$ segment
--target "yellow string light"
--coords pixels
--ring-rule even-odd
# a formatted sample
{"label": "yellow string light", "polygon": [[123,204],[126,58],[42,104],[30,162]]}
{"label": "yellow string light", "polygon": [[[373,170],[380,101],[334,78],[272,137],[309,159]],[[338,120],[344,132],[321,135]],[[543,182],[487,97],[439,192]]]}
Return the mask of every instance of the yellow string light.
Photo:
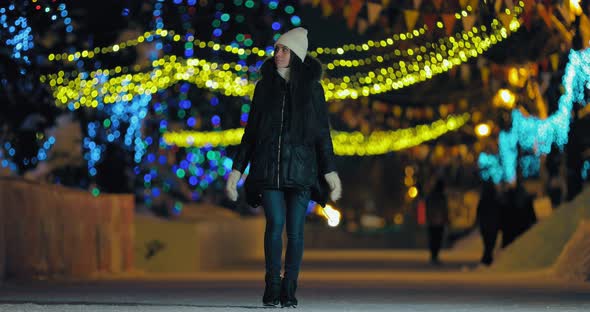
{"label": "yellow string light", "polygon": [[[360,59],[337,59],[325,64],[325,65],[328,70],[332,70],[336,67],[358,67],[372,64],[374,62],[385,63],[396,58],[409,56],[418,61],[418,62],[430,59],[430,53],[441,54],[444,58],[446,55],[447,46],[458,44],[455,38],[462,38],[467,35],[470,44],[474,44],[473,39],[473,34],[486,32],[487,26],[481,26],[479,27],[474,27],[470,30],[465,30],[452,36],[447,37],[440,39],[438,43],[427,43],[421,46],[409,49],[396,49],[385,54],[375,55]],[[403,66],[408,61],[400,61],[396,64]],[[430,52],[429,49],[435,50]]]}
{"label": "yellow string light", "polygon": [[[96,107],[98,104],[97,97],[101,97],[105,104],[111,103],[140,94],[157,92],[181,81],[191,82],[199,87],[217,90],[227,95],[242,96],[250,95],[253,90],[253,83],[248,81],[245,77],[235,74],[231,69],[230,64],[223,64],[213,63],[198,59],[192,59],[177,61],[174,55],[167,59],[160,59],[152,65],[158,67],[147,73],[124,74],[113,78],[106,78],[104,82],[100,78],[119,73],[106,70],[100,70],[90,73],[90,78],[85,80],[85,75],[81,74],[72,80],[63,78],[63,72],[58,73],[58,78],[49,79],[49,83],[53,90],[58,105],[65,105],[70,102],[74,103],[75,107],[86,106]],[[406,67],[394,71],[392,67],[378,69],[362,75],[348,76],[336,79],[325,78],[323,82],[327,100],[335,99],[356,98],[389,91],[393,89],[398,89],[428,79],[437,74],[447,71],[454,66],[464,63],[469,59],[478,55],[494,44],[500,41],[508,35],[506,29],[502,27],[489,37],[484,39],[479,36],[474,35],[474,41],[479,42],[479,46],[470,48],[467,52],[457,42],[448,54],[453,56],[446,59],[436,56],[442,61],[422,67],[418,64],[411,64],[410,70]],[[516,20],[513,29],[517,29],[520,25]],[[241,65],[236,65],[233,70],[241,70]]]}
{"label": "yellow string light", "polygon": [[227,96],[247,96],[253,93],[254,84],[230,71],[228,64],[211,63],[204,60],[192,59],[177,62],[175,56],[171,56],[168,62],[163,59],[159,60],[158,67],[147,73],[124,74],[116,77],[109,77],[114,72],[107,70],[100,70],[90,73],[87,79],[85,74],[80,74],[74,79],[64,79],[62,72],[58,73],[59,78],[49,80],[49,85],[52,87],[57,106],[61,106],[73,103],[75,110],[82,106],[91,107],[97,107],[100,101],[105,104],[109,104],[121,101],[130,101],[134,96],[144,94],[151,94],[169,87],[181,81],[186,81],[195,85],[200,88],[205,88],[218,91]]}
{"label": "yellow string light", "polygon": [[[327,70],[332,70],[338,67],[357,67],[371,64],[374,60],[380,63],[386,63],[395,57],[404,56],[413,56],[414,61],[402,60],[392,65],[401,71],[393,73],[389,78],[405,76],[404,67],[411,72],[413,68],[421,69],[425,69],[426,75],[426,66],[440,62],[448,56],[459,55],[463,62],[465,61],[461,54],[461,52],[468,56],[475,56],[474,49],[478,56],[485,49],[481,46],[482,36],[476,34],[483,34],[485,35],[488,27],[484,25],[479,27],[474,27],[470,30],[465,30],[452,36],[443,39],[439,39],[438,44],[434,43],[428,43],[416,48],[405,50],[397,49],[390,53],[379,55],[375,55],[362,59],[353,60],[347,59],[338,59],[326,64]],[[491,36],[491,40],[500,41],[507,37],[507,30],[502,27],[499,19],[494,19],[490,26],[495,31]],[[517,6],[514,11],[515,13],[509,27],[510,31],[515,31],[521,26],[517,19],[519,15],[523,11],[522,7]],[[387,71],[391,73],[397,69],[390,67],[383,69],[379,69],[374,72],[379,80],[378,72]],[[354,77],[360,78],[361,72],[352,77],[344,78],[354,80]],[[429,47],[435,51],[428,51]]]}
{"label": "yellow string light", "polygon": [[[379,155],[412,147],[437,138],[451,131],[457,130],[470,120],[470,113],[465,113],[461,115],[452,115],[445,119],[438,120],[428,125],[420,125],[415,127],[390,131],[374,131],[370,135],[366,136],[359,132],[351,132],[331,131],[332,138],[335,154],[342,156],[352,156]],[[163,138],[166,144],[181,147],[199,147],[210,146],[214,147],[235,145],[239,145],[244,132],[243,128],[220,131],[208,132],[189,131],[169,132],[163,134]]]}
{"label": "yellow string light", "polygon": [[378,155],[401,150],[412,147],[437,138],[451,131],[457,130],[465,124],[470,118],[470,114],[466,113],[462,115],[450,116],[445,120],[438,120],[429,125],[422,125],[412,128],[389,131],[375,131],[366,137],[358,132],[348,133],[334,131],[332,135],[335,154],[345,156],[353,156]]}
{"label": "yellow string light", "polygon": [[[199,59],[178,60],[175,55],[155,61],[152,65],[156,68],[146,73],[123,74],[115,78],[109,76],[122,73],[123,69],[118,67],[114,70],[99,70],[88,74],[79,74],[73,79],[66,78],[65,73],[59,72],[57,76],[41,77],[42,82],[48,82],[52,88],[58,105],[66,105],[72,102],[75,108],[83,106],[98,107],[98,98],[105,104],[133,98],[137,94],[154,93],[181,81],[187,81],[200,87],[219,91],[226,95],[237,96],[246,96],[252,93],[254,84],[248,80],[244,71],[251,68],[237,64],[221,64]],[[488,35],[486,26],[482,26],[480,31],[470,31],[456,36],[461,39],[448,38],[451,47],[447,49],[445,44],[440,47],[442,52],[435,55],[432,50],[428,56],[430,60],[424,60],[426,56],[418,56],[412,63],[401,61],[386,68],[379,68],[367,73],[358,73],[352,76],[345,76],[341,78],[327,78],[323,80],[327,100],[336,99],[356,98],[398,89],[429,79],[467,61],[468,59],[479,55],[508,36],[508,30],[502,27],[498,20],[494,20],[490,26],[492,33]],[[510,25],[510,30],[515,31],[521,26],[515,15]]]}
{"label": "yellow string light", "polygon": [[[418,47],[406,50],[395,49],[395,50],[386,54],[379,55],[375,55],[362,59],[350,60],[352,59],[339,59],[325,64],[325,67],[328,71],[333,70],[337,67],[355,67],[369,65],[374,61],[381,63],[386,62],[396,57],[400,57],[415,56],[413,64],[409,64],[410,71],[414,68],[423,68],[426,66],[430,66],[429,62],[436,63],[439,58],[447,56],[446,48],[450,45],[456,47],[456,43],[461,47],[468,47],[477,43],[473,42],[456,42],[455,38],[462,39],[460,38],[478,39],[478,37],[473,37],[473,33],[482,33],[486,31],[486,26],[479,27],[473,27],[471,31],[465,30],[450,37],[446,37],[439,40],[439,44],[433,43],[428,43]],[[139,38],[147,38],[151,36],[173,36],[175,41],[180,40],[180,36],[174,34],[174,31],[157,30],[152,32],[147,32]],[[235,47],[219,45],[210,41],[208,45],[218,50],[222,49],[240,52],[241,50]],[[403,73],[403,69],[409,61],[399,61],[393,65],[402,70],[401,73],[394,72],[396,77],[400,77]],[[519,13],[523,12],[522,6],[516,6],[514,11],[516,12],[513,22],[518,23],[516,19]],[[131,69],[122,66],[122,72],[139,71],[140,67],[136,65]],[[131,40],[126,43],[121,45],[132,46],[145,39]],[[456,13],[457,20],[467,15],[466,11],[462,11],[461,14]],[[239,63],[228,63],[230,68],[235,68]],[[244,69],[240,71],[250,71],[250,67],[238,65]],[[492,27],[500,24],[496,18],[492,23]],[[78,57],[80,53],[75,53],[70,59],[74,60]],[[55,75],[49,75],[41,79],[54,78]],[[437,50],[427,52],[429,47]],[[81,55],[88,55],[87,51],[83,51]],[[112,46],[106,49],[112,51],[114,48]],[[482,53],[481,49],[477,48],[478,54]],[[515,31],[518,27],[513,28],[511,25],[511,30]],[[205,42],[199,45],[205,47]],[[54,56],[50,54],[50,58],[53,60]],[[356,73],[357,78],[360,78],[359,73]],[[470,6],[466,10],[471,11]],[[468,54],[473,54],[470,50]],[[195,38],[195,42],[199,41]],[[169,57],[165,55],[165,59]]]}
{"label": "yellow string light", "polygon": [[[351,51],[359,52],[368,51],[375,48],[381,48],[391,46],[400,41],[406,41],[416,39],[425,34],[428,29],[427,25],[425,23],[423,26],[406,33],[395,34],[388,38],[380,40],[368,40],[367,42],[359,44],[349,44],[334,48],[319,48],[309,53],[315,57],[324,54],[328,55],[333,54],[341,55],[347,52],[353,52]],[[458,11],[454,15],[456,19],[460,20],[468,16],[468,11],[472,12],[472,7],[468,6],[465,10]]]}
{"label": "yellow string light", "polygon": [[84,50],[72,53],[52,53],[48,55],[48,61],[56,61],[73,62],[83,58],[92,59],[97,55],[118,52],[124,49],[136,46],[142,43],[151,41],[152,39],[166,37],[171,37],[173,41],[179,41],[181,37],[172,30],[158,29],[157,30],[146,32],[134,39],[132,39],[105,47],[99,47],[89,50]]}
{"label": "yellow string light", "polygon": [[[142,43],[148,42],[156,38],[165,38],[170,39],[175,42],[181,41],[186,42],[193,42],[194,48],[201,49],[211,49],[215,51],[222,51],[238,55],[257,55],[260,57],[268,57],[273,55],[274,51],[270,50],[267,51],[263,48],[255,47],[251,49],[247,48],[240,48],[229,45],[217,43],[213,41],[203,41],[190,36],[187,40],[173,30],[159,29],[154,31],[146,32],[134,39],[128,40],[104,47],[97,47],[91,50],[84,50],[72,53],[52,53],[48,55],[48,61],[57,61],[72,62],[84,58],[91,59],[98,55],[118,52],[124,49],[136,46]],[[332,54],[339,55],[354,51],[359,52],[368,51],[372,49],[388,47],[393,45],[400,41],[407,41],[419,38],[427,32],[428,28],[425,23],[422,27],[403,33],[394,34],[388,38],[377,40],[372,40],[359,44],[345,44],[338,47],[319,47],[309,53],[315,57],[323,54],[328,55]],[[467,11],[472,11],[470,6],[465,10],[455,13],[455,17],[459,20],[467,16]]]}
{"label": "yellow string light", "polygon": [[[76,77],[79,75],[85,76],[88,75],[97,75],[99,72],[104,73],[105,69],[95,70],[97,71],[85,72],[72,71],[68,72],[62,71],[54,74],[48,74],[40,76],[42,82],[54,80],[60,77],[64,79],[72,77]],[[227,67],[232,70],[238,68],[240,73],[253,72],[259,69],[256,65],[246,66],[242,65],[236,62],[229,63],[224,63],[216,66]],[[138,72],[142,69],[140,65],[135,65],[131,66],[118,66],[114,68],[105,70],[111,73],[125,73],[123,74],[129,73]],[[166,55],[159,59],[152,61],[151,65],[155,68],[163,64],[169,63],[171,58],[178,60],[184,60],[184,58],[171,55]],[[213,66],[217,63],[209,63]],[[187,59],[190,60],[195,60],[193,59]]]}
{"label": "yellow string light", "polygon": [[[472,31],[466,32],[459,33],[452,37],[443,38],[440,44],[430,43],[408,50],[403,50],[397,49],[389,53],[382,55],[373,55],[364,59],[355,60],[343,59],[337,60],[324,64],[327,70],[332,70],[336,67],[353,67],[369,65],[374,61],[381,63],[386,62],[396,57],[402,56],[415,55],[414,59],[421,60],[426,60],[430,58],[424,54],[418,54],[422,52],[427,53],[427,46],[434,48],[438,47],[435,53],[446,56],[446,52],[442,45],[447,46],[451,43],[455,43],[454,39],[455,37],[460,38],[465,34],[469,34],[469,37],[472,38],[472,32],[484,31],[485,25],[479,28],[473,27]],[[239,65],[242,72],[247,71],[251,71],[251,66],[242,66],[235,62],[228,63],[230,68],[234,68]],[[136,65],[132,68],[122,66],[120,72],[126,73],[128,72],[140,70],[139,65]],[[409,61],[398,61],[397,65],[403,67]],[[51,74],[49,75],[45,75],[46,78],[56,78],[57,74]],[[165,63],[169,60],[170,56],[164,56]],[[76,71],[70,72],[70,76],[76,75]],[[158,59],[155,63],[160,62]],[[181,59],[179,56],[177,59]]]}
{"label": "yellow string light", "polygon": [[[368,73],[358,73],[352,76],[345,76],[341,78],[331,79],[324,85],[327,87],[326,93],[326,97],[339,99],[356,98],[373,94],[377,94],[405,87],[427,80],[438,74],[448,71],[454,66],[464,63],[469,59],[478,56],[492,46],[501,41],[508,36],[508,31],[503,27],[499,28],[499,23],[496,19],[491,26],[497,28],[490,36],[486,34],[473,36],[473,45],[468,42],[461,41],[453,43],[453,48],[447,51],[448,58],[444,58],[441,54],[431,55],[431,61],[419,62],[415,62],[408,64],[402,61],[398,62],[399,70],[393,67],[381,68],[372,71]],[[515,18],[510,25],[511,30],[514,31],[520,27],[520,24]]]}

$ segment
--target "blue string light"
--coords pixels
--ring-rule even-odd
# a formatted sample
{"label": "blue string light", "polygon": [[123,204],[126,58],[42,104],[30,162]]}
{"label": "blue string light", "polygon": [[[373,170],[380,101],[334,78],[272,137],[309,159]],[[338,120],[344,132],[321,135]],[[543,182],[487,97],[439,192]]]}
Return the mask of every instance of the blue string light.
{"label": "blue string light", "polygon": [[[36,157],[38,161],[42,161],[47,159],[47,154],[48,152],[55,143],[56,139],[52,136],[50,136],[42,145],[42,146],[39,150]],[[34,163],[35,162],[37,161],[33,159]]]}
{"label": "blue string light", "polygon": [[[26,54],[34,48],[34,40],[32,28],[29,25],[27,16],[20,16],[14,4],[12,4],[7,7],[0,7],[0,25],[1,29],[0,36],[7,47],[11,48],[11,57],[17,60],[21,60],[28,65],[31,63],[31,58]],[[29,5],[34,5],[37,11],[44,13],[51,14],[50,19],[56,23],[59,17],[62,19],[66,32],[73,32],[73,27],[71,24],[72,20],[68,15],[66,5],[62,3],[58,5],[56,10],[47,5],[42,11],[41,5],[28,3],[25,2],[21,8],[24,13],[24,6]]]}
{"label": "blue string light", "polygon": [[14,18],[12,15],[16,14],[14,5],[11,5],[7,8],[0,8],[0,24],[3,30],[2,34],[6,39],[3,40],[7,47],[12,48],[11,57],[17,60],[21,60],[26,64],[30,64],[30,59],[25,53],[34,47],[33,37],[31,28],[28,24],[27,17],[21,16]]}
{"label": "blue string light", "polygon": [[590,48],[580,51],[571,51],[569,55],[569,61],[565,68],[565,73],[562,79],[562,83],[565,88],[564,94],[559,98],[557,111],[546,119],[540,119],[536,117],[525,117],[518,109],[512,110],[512,128],[508,131],[501,131],[499,137],[499,156],[480,153],[478,161],[481,177],[485,180],[490,180],[495,183],[506,182],[512,182],[516,177],[516,171],[518,147],[525,152],[532,152],[536,158],[533,162],[529,155],[521,165],[525,165],[523,175],[534,175],[539,171],[538,159],[541,155],[548,154],[554,144],[562,150],[568,139],[568,133],[570,128],[571,114],[574,104],[586,105],[584,92],[586,88],[590,88]]}
{"label": "blue string light", "polygon": [[[16,173],[18,169],[17,165],[10,159],[13,157],[5,157],[5,150],[2,148],[0,148],[0,165],[4,168],[8,168],[10,172]],[[5,149],[15,151],[11,147],[9,142],[5,142],[4,146],[3,146]],[[14,155],[14,151],[13,154],[11,155]]]}

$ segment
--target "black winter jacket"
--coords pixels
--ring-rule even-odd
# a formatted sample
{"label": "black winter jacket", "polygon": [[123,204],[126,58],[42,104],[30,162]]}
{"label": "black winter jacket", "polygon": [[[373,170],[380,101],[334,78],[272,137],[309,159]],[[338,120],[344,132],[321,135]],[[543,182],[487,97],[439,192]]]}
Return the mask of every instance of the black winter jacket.
{"label": "black winter jacket", "polygon": [[[251,206],[261,205],[262,190],[267,189],[278,189],[287,188],[310,189],[311,199],[325,207],[330,192],[324,178],[324,174],[335,171],[334,156],[327,107],[323,88],[320,82],[322,71],[320,62],[308,55],[303,64],[303,81],[299,83],[295,90],[291,90],[285,80],[278,75],[272,58],[267,59],[260,68],[262,78],[256,84],[249,117],[241,142],[233,158],[233,169],[243,172],[250,162],[250,170],[245,182],[246,200]],[[304,114],[310,130],[303,135],[293,129],[296,124],[292,122],[295,112],[294,105],[304,104],[312,110]]]}

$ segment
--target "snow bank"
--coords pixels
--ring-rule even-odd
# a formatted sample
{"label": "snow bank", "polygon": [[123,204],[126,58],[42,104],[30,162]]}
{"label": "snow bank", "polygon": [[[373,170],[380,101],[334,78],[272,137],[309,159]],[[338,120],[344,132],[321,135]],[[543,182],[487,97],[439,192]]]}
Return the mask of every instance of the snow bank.
{"label": "snow bank", "polygon": [[569,280],[580,281],[590,281],[590,220],[581,221],[576,231],[568,242],[554,265],[553,270],[556,276]]}
{"label": "snow bank", "polygon": [[[555,263],[564,250],[563,260],[558,274],[579,274],[573,272],[565,273],[563,265],[576,261],[576,267],[585,265],[577,262],[586,258],[590,253],[590,249],[587,226],[580,228],[581,234],[586,233],[586,237],[580,238],[574,235],[581,221],[585,219],[590,219],[590,188],[586,187],[584,191],[570,203],[562,204],[549,218],[542,220],[504,250],[500,254],[490,269],[493,272],[526,271],[531,271],[550,268]],[[570,249],[566,254],[564,248],[572,237],[572,241]],[[577,270],[588,272],[588,264],[586,268]],[[582,244],[587,244],[582,248]]]}

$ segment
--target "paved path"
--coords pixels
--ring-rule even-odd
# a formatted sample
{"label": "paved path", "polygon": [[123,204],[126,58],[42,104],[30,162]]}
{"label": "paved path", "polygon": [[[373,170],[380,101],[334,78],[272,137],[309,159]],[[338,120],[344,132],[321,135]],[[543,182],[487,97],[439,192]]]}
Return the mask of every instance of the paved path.
{"label": "paved path", "polygon": [[[476,255],[456,253],[445,253],[442,257],[446,264],[441,267],[432,267],[425,261],[427,254],[421,251],[306,251],[298,296],[300,300],[299,310],[306,311],[536,311],[590,311],[590,283],[577,283],[558,280],[546,272],[507,274],[491,274],[474,270]],[[250,311],[254,309],[265,309],[260,305],[263,283],[262,258],[235,266],[225,271],[203,273],[154,275],[140,274],[116,278],[108,277],[92,281],[46,281],[24,282],[12,281],[0,286],[0,311],[231,311]]]}

